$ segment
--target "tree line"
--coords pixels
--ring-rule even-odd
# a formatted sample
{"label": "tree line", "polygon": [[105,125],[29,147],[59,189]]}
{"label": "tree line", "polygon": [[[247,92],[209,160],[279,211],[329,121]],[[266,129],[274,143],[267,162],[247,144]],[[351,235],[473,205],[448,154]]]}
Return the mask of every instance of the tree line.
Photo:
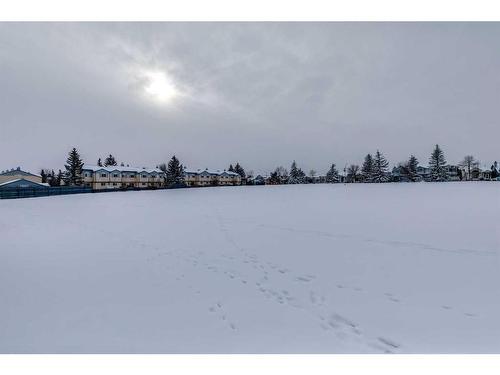
{"label": "tree line", "polygon": [[[381,151],[377,150],[374,154],[369,153],[365,156],[361,167],[356,164],[345,165],[342,177],[336,165],[332,163],[325,176],[325,182],[334,183],[343,181],[349,183],[361,182],[366,183],[381,183],[390,181],[389,163]],[[60,186],[63,181],[65,185],[75,186],[82,185],[83,181],[82,174],[84,163],[77,149],[73,148],[68,154],[65,165],[65,172],[59,170],[57,174],[52,170],[42,169],[40,173],[43,183],[47,183],[51,186]],[[269,184],[300,184],[312,182],[316,174],[316,170],[310,170],[308,176],[293,160],[289,171],[282,166],[277,167],[269,176]],[[436,144],[430,156],[428,163],[429,167],[428,180],[433,181],[445,181],[449,179],[447,164],[443,150]],[[164,172],[167,186],[183,185],[185,168],[174,154],[168,163],[160,163],[157,168]],[[410,182],[420,181],[421,177],[418,172],[419,160],[411,154],[407,160],[398,164],[397,168],[401,177]],[[471,179],[474,173],[479,167],[479,162],[473,155],[467,155],[459,164],[466,172],[464,177],[460,172],[460,178]],[[253,172],[246,173],[244,168],[238,162],[229,166],[228,171],[237,173],[243,180],[252,176]],[[106,167],[118,165],[117,159],[110,153],[102,163],[101,157],[97,161],[98,166]],[[496,160],[491,167],[491,177],[495,179],[500,176],[498,164]],[[122,161],[121,166],[126,166]]]}
{"label": "tree line", "polygon": [[[377,150],[374,154],[369,153],[364,158],[362,165],[352,164],[346,165],[343,170],[343,176],[341,176],[335,164],[332,163],[325,176],[325,182],[330,183],[334,183],[343,181],[349,183],[363,182],[364,183],[382,183],[391,181],[391,174],[389,170],[389,163],[381,151]],[[312,182],[315,176],[315,171],[311,170],[308,177],[302,169],[298,167],[296,161],[293,161],[289,171],[282,166],[277,167],[269,176],[269,184],[296,184]],[[436,144],[429,158],[428,167],[428,180],[433,181],[447,181],[449,178],[446,159],[443,151],[440,146]],[[407,160],[398,164],[396,168],[399,172],[402,179],[411,182],[415,182],[423,179],[419,173],[419,161],[414,155],[410,155]],[[479,162],[472,155],[468,155],[458,164],[468,172],[463,176],[461,170],[457,171],[460,179],[471,180],[472,172],[479,169]],[[500,176],[498,165],[496,160],[491,167],[491,177],[495,179]]]}

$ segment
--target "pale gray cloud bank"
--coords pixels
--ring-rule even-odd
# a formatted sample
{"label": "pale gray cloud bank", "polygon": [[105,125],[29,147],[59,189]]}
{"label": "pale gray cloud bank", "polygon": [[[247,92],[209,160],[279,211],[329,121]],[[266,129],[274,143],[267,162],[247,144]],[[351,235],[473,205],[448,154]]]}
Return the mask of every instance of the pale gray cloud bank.
{"label": "pale gray cloud bank", "polygon": [[[87,163],[94,164],[98,158],[112,152],[120,161],[139,166],[152,166],[176,154],[190,167],[226,167],[230,162],[239,161],[249,169],[265,172],[280,164],[287,165],[295,158],[304,169],[326,170],[330,163],[360,163],[364,155],[380,148],[393,164],[413,153],[425,164],[434,144],[441,144],[450,162],[457,162],[467,153],[473,154],[487,164],[499,158],[500,64],[500,24],[495,23],[106,23],[22,24],[0,23],[0,169],[21,165],[28,169],[61,168],[68,149],[74,146],[80,149]],[[150,74],[160,74],[178,93],[167,101],[157,100],[146,91],[152,79]]]}

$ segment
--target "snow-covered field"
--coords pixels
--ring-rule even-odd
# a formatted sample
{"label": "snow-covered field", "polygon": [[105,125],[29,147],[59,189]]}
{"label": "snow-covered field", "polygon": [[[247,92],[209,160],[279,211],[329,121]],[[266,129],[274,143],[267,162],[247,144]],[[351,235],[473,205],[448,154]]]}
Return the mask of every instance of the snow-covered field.
{"label": "snow-covered field", "polygon": [[0,201],[0,353],[116,353],[463,353],[500,352],[500,264],[499,260],[500,184],[496,183],[377,184],[234,187],[94,194]]}

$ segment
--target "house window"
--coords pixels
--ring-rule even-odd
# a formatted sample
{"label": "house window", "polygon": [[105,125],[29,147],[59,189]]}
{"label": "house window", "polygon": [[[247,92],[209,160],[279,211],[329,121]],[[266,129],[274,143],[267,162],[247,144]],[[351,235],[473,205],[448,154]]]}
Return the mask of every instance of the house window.
{"label": "house window", "polygon": [[120,176],[118,174],[114,174],[113,177],[117,178]]}
{"label": "house window", "polygon": [[102,175],[101,173],[101,177],[106,177],[107,175],[103,173]]}
{"label": "house window", "polygon": [[142,178],[147,178],[147,176],[146,175],[142,175]]}
{"label": "house window", "polygon": [[88,173],[85,173],[84,176],[87,177],[88,177]]}
{"label": "house window", "polygon": [[114,182],[113,185],[114,186],[118,185]]}
{"label": "house window", "polygon": [[103,182],[102,181],[101,186],[105,186],[107,184]]}

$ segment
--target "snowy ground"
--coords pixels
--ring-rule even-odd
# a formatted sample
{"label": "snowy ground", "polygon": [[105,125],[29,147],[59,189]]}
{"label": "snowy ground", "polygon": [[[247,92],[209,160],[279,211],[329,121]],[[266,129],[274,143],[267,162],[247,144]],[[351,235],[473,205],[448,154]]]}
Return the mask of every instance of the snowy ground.
{"label": "snowy ground", "polygon": [[495,183],[381,184],[236,187],[93,194],[0,201],[0,352],[45,353],[362,353],[455,353],[500,352],[500,264],[499,260],[500,184]]}

